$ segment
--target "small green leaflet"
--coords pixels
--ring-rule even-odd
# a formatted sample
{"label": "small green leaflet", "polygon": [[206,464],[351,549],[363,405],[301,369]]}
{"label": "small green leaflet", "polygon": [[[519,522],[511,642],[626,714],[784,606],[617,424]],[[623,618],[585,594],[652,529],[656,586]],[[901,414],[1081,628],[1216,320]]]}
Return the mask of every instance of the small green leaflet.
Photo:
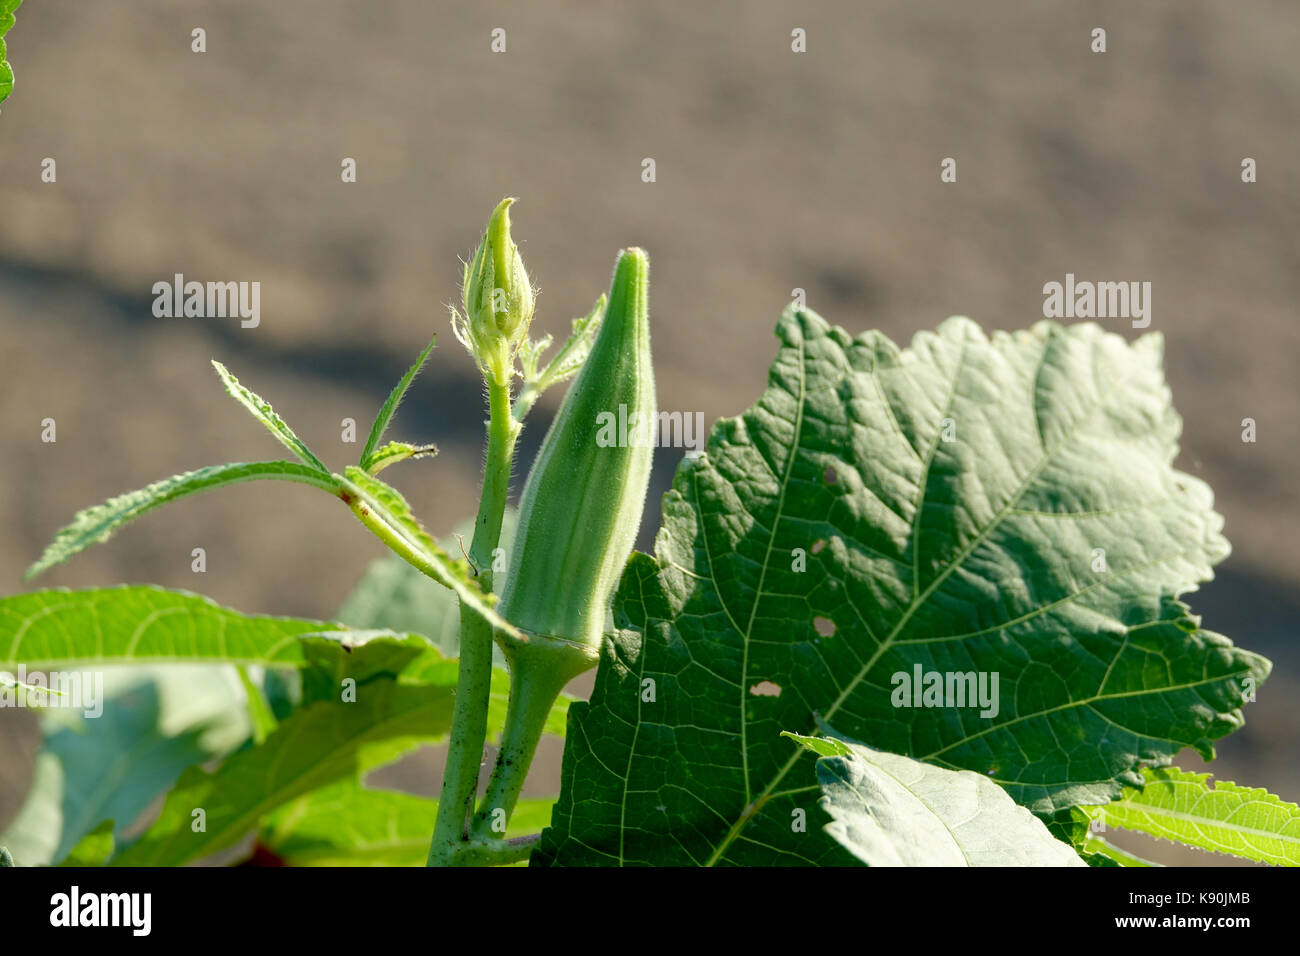
{"label": "small green leaflet", "polygon": [[815,771],[823,793],[821,804],[833,819],[825,829],[860,861],[871,866],[1082,866],[1086,865],[1068,845],[1054,838],[1032,812],[1015,804],[1004,790],[980,774],[951,771],[837,739],[786,735],[819,756]]}
{"label": "small green leaflet", "polygon": [[[437,336],[435,335],[391,392],[374,421],[359,462],[360,468],[372,474],[377,473],[381,468],[372,468],[373,459],[379,456],[373,454],[400,402],[436,346]],[[389,449],[399,443],[390,443]]]}
{"label": "small green leaflet", "polygon": [[6,58],[6,43],[4,39],[5,34],[14,26],[15,20],[14,14],[23,0],[0,0],[0,104],[11,94],[14,83],[14,74],[11,67]]}
{"label": "small green leaflet", "polygon": [[228,393],[258,420],[283,444],[302,460],[306,464],[321,473],[328,474],[328,469],[307,447],[274,411],[271,405],[243,385],[218,361],[212,359],[212,364],[225,386]]}
{"label": "small green leaflet", "polygon": [[[1229,550],[1205,483],[1172,469],[1181,425],[1162,375],[1160,336],[1146,335],[1131,344],[1093,324],[1037,323],[1031,330],[987,336],[971,320],[954,317],[901,349],[877,332],[852,337],[810,312],[791,307],[777,325],[780,347],[763,396],[743,414],[714,426],[704,456],[684,461],[665,500],[655,556],[633,554],[614,600],[617,631],[604,647],[590,703],[572,706],[560,800],[535,862],[760,865],[795,854],[812,863],[830,853],[790,834],[791,812],[807,807],[812,758],[774,746],[782,730],[812,731],[819,717],[875,749],[986,776],[1042,817],[1073,805],[1105,803],[1141,780],[1140,766],[1168,763],[1184,745],[1210,756],[1213,741],[1242,725],[1242,704],[1271,665],[1203,627],[1177,597],[1207,580]],[[996,709],[900,694],[919,672],[985,681]]]}
{"label": "small green leaflet", "polygon": [[362,468],[371,475],[376,475],[385,468],[401,461],[426,457],[431,457],[437,454],[438,449],[435,445],[429,444],[417,446],[401,442],[389,442],[369,456]]}
{"label": "small green leaflet", "polygon": [[1276,865],[1300,866],[1300,808],[1262,789],[1245,787],[1228,781],[1210,781],[1211,774],[1189,772],[1174,768],[1146,769],[1143,788],[1126,788],[1121,799],[1101,806],[1084,808],[1092,818],[1103,821],[1107,827],[1135,831],[1205,850]]}
{"label": "small green leaflet", "polygon": [[206,467],[157,481],[141,489],[115,497],[102,504],[79,512],[71,524],[59,531],[40,559],[27,570],[24,578],[29,580],[91,546],[105,541],[119,528],[135,518],[166,503],[211,489],[258,479],[295,481],[337,494],[337,485],[329,474],[310,466],[288,461],[268,461],[248,463],[231,463]]}

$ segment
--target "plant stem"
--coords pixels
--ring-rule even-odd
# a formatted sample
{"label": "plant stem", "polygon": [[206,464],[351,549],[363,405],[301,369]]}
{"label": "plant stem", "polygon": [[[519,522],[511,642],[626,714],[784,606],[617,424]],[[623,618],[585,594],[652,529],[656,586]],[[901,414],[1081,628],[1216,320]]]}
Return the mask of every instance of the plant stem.
{"label": "plant stem", "polygon": [[571,679],[591,667],[594,662],[586,653],[576,653],[573,649],[535,635],[529,645],[507,645],[511,666],[510,695],[500,748],[486,792],[474,819],[471,837],[482,840],[500,839],[518,800],[546,722],[557,697]]}
{"label": "plant stem", "polygon": [[526,860],[540,841],[540,833],[506,840],[472,840],[459,844],[460,848],[457,857],[457,865],[479,866],[495,866],[506,865]]}
{"label": "plant stem", "polygon": [[[472,860],[461,852],[466,845],[485,741],[492,666],[492,624],[470,608],[460,606],[460,654],[458,680],[448,754],[434,832],[428,860],[429,865],[454,865]],[[493,553],[499,541],[519,425],[511,417],[509,386],[489,382],[489,412],[487,458],[480,502],[470,554],[484,593],[491,593]]]}

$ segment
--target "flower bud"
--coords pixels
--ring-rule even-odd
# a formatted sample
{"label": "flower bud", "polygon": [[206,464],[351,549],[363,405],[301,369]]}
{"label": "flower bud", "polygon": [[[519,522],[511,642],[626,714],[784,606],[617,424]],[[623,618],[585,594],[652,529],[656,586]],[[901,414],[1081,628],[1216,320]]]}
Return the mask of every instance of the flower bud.
{"label": "flower bud", "polygon": [[[591,349],[552,424],[526,482],[520,506],[520,522],[501,605],[503,615],[520,629],[582,648],[588,662],[601,642],[612,595],[636,539],[649,482],[657,411],[648,329],[648,259],[641,249],[623,250],[617,263],[604,318]],[[610,419],[624,424],[611,442]]]}
{"label": "flower bud", "polygon": [[509,208],[515,200],[507,197],[494,210],[485,233],[472,260],[465,265],[462,287],[463,318],[453,311],[453,322],[457,335],[475,357],[478,364],[500,384],[508,383],[515,354],[524,340],[534,312],[535,296],[521,257],[510,233]]}

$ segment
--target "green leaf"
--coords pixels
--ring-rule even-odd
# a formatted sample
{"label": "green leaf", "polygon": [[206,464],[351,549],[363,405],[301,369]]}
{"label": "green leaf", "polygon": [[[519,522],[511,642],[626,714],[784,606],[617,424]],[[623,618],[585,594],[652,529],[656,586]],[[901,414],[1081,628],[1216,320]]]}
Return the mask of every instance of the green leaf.
{"label": "green leaf", "polygon": [[377,473],[379,469],[371,467],[373,460],[372,454],[375,450],[396,410],[409,388],[436,346],[437,336],[435,335],[391,392],[374,421],[367,441],[363,449],[359,464],[362,469],[371,473]]}
{"label": "green leaf", "polygon": [[[438,801],[399,791],[371,789],[354,780],[344,780],[307,795],[269,815],[260,834],[261,843],[290,866],[425,866]],[[505,833],[506,838],[538,832],[548,821],[552,799],[521,800]]]}
{"label": "green leaf", "polygon": [[316,471],[328,475],[329,471],[274,411],[271,405],[243,385],[218,361],[212,359],[212,364],[225,386],[228,393],[269,430],[271,434],[305,463]]}
{"label": "green leaf", "polygon": [[107,821],[116,821],[118,837],[173,783],[185,768],[231,751],[248,738],[249,727],[234,674],[230,668],[202,666],[114,669],[100,674],[102,694],[94,693],[99,706],[80,711],[57,705],[41,711],[43,746],[37,756],[32,786],[22,807],[2,838],[27,866],[51,864],[62,860]]}
{"label": "green leaf", "polygon": [[104,866],[112,855],[115,845],[113,820],[106,820],[91,831],[77,844],[59,866],[65,867],[85,867]]}
{"label": "green leaf", "polygon": [[250,674],[247,667],[240,665],[235,668],[245,694],[247,711],[251,727],[252,737],[255,744],[261,744],[276,726],[277,720],[261,687]]}
{"label": "green leaf", "polygon": [[86,664],[158,663],[233,663],[301,667],[305,659],[298,638],[303,635],[343,631],[339,624],[289,618],[244,615],[220,606],[200,595],[148,586],[120,586],[111,588],[79,590],[49,589],[0,599],[0,667],[11,668],[21,664],[28,669],[66,669]]}
{"label": "green leaf", "polygon": [[1285,801],[1263,789],[1245,787],[1226,781],[1209,782],[1211,775],[1173,768],[1147,769],[1143,788],[1126,788],[1120,800],[1085,810],[1108,827],[1138,832],[1209,851],[1276,865],[1300,866],[1300,806]]}
{"label": "green leaf", "polygon": [[1142,859],[1111,844],[1095,832],[1093,822],[1089,814],[1082,807],[1068,807],[1043,820],[1052,835],[1073,847],[1089,866],[1100,867],[1133,866],[1147,867],[1160,865]]}
{"label": "green leaf", "polygon": [[1115,846],[1104,839],[1091,834],[1079,850],[1080,854],[1089,866],[1098,867],[1155,867],[1161,865],[1146,860]]}
{"label": "green leaf", "polygon": [[14,74],[11,67],[6,58],[6,45],[4,36],[15,23],[14,13],[20,5],[23,0],[0,0],[0,104],[11,94],[14,82]]}
{"label": "green leaf", "polygon": [[232,463],[206,467],[157,481],[142,489],[115,497],[102,504],[79,512],[71,524],[60,531],[38,561],[26,571],[26,581],[95,544],[104,542],[120,527],[144,513],[171,501],[214,488],[257,479],[287,480],[312,485],[337,495],[338,487],[329,474],[288,460],[248,463]]}
{"label": "green leaf", "polygon": [[431,444],[416,446],[401,442],[389,442],[370,455],[363,467],[366,472],[375,476],[385,468],[398,462],[410,459],[433,456],[437,454],[437,447]]}
{"label": "green leaf", "polygon": [[402,683],[444,686],[454,686],[456,682],[455,662],[447,662],[424,637],[417,635],[397,635],[387,631],[361,632],[345,632],[337,638],[326,636],[304,638],[302,642],[306,663],[301,672],[301,705],[340,699],[345,679],[353,686],[361,686],[377,679],[402,679]]}
{"label": "green leaf", "polygon": [[433,539],[415,517],[403,496],[394,488],[356,466],[346,468],[346,476],[334,475],[342,489],[342,496],[361,521],[393,550],[420,571],[456,593],[462,603],[472,607],[496,627],[516,638],[526,640],[519,631],[492,608],[495,596],[486,595],[470,577],[468,562],[463,559],[452,559]]}
{"label": "green leaf", "polygon": [[[377,680],[358,688],[355,702],[321,701],[308,705],[285,719],[262,745],[234,753],[213,773],[196,766],[185,772],[169,794],[157,821],[134,843],[113,860],[114,865],[174,866],[200,860],[235,843],[258,825],[260,818],[287,802],[340,779],[351,779],[447,732],[450,726],[454,688],[404,685],[390,680]],[[205,829],[195,833],[196,810],[202,810]]]}
{"label": "green leaf", "polygon": [[862,745],[785,733],[820,757],[815,769],[823,794],[820,804],[833,817],[825,830],[859,860],[871,866],[1081,866],[1086,865],[1068,845],[1056,839],[1030,811],[1014,803],[1003,788],[973,772],[944,770],[904,756],[876,751]]}
{"label": "green leaf", "polygon": [[[790,755],[773,745],[782,730],[816,728],[818,714],[845,734],[881,750],[988,776],[1041,816],[1075,804],[1104,803],[1139,779],[1142,764],[1166,763],[1185,745],[1210,756],[1213,740],[1239,727],[1248,680],[1262,681],[1270,664],[1200,626],[1176,598],[1206,579],[1229,550],[1205,484],[1172,468],[1180,425],[1160,370],[1160,338],[1148,334],[1131,345],[1091,323],[1064,328],[1050,322],[989,339],[968,319],[952,318],[902,351],[877,332],[853,338],[807,311],[789,309],[777,325],[781,348],[758,404],[713,428],[705,456],[684,460],[666,497],[655,557],[632,555],[615,599],[616,634],[605,644],[590,703],[572,707],[560,801],[536,860],[557,862],[764,863],[797,845],[788,824],[812,756]],[[894,706],[927,701],[898,696],[917,670],[982,678],[997,706]]]}

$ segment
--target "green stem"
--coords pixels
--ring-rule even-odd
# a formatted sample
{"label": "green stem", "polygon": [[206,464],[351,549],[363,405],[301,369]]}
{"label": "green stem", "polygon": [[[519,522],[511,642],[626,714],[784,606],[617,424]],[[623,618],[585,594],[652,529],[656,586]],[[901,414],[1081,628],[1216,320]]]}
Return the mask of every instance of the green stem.
{"label": "green stem", "polygon": [[475,815],[471,837],[483,840],[500,839],[517,803],[547,720],[557,697],[568,682],[594,665],[595,652],[572,644],[534,635],[527,644],[506,644],[511,666],[510,695],[500,748],[486,792]]}
{"label": "green stem", "polygon": [[[458,680],[446,767],[428,861],[429,865],[452,865],[473,861],[464,853],[486,738],[492,664],[492,625],[479,614],[462,604],[460,613],[461,641]],[[479,508],[470,553],[484,593],[491,593],[493,551],[498,547],[519,425],[511,417],[509,386],[489,383],[488,451]]]}
{"label": "green stem", "polygon": [[512,468],[516,440],[522,426],[513,419],[509,386],[492,383],[489,388],[488,450],[480,502],[470,554],[471,559],[477,567],[484,593],[491,593],[493,580],[492,567],[493,553],[498,546]]}
{"label": "green stem", "polygon": [[527,859],[540,842],[540,833],[506,840],[472,840],[462,843],[457,858],[457,864],[471,866],[499,866],[520,862]]}

